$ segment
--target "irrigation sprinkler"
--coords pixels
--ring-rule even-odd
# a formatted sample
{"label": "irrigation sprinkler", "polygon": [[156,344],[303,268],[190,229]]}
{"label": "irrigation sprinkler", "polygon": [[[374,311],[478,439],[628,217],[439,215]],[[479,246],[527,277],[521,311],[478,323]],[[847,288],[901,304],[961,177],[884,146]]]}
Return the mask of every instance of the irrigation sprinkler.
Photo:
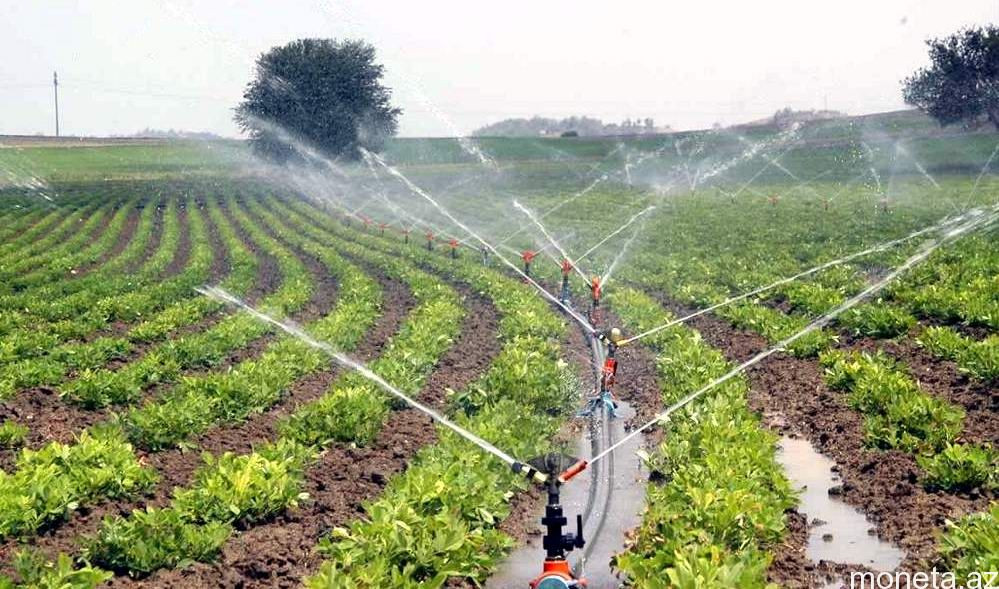
{"label": "irrigation sprinkler", "polygon": [[589,315],[589,321],[591,325],[596,326],[599,322],[599,310],[600,300],[602,292],[601,280],[600,276],[595,275],[590,279],[591,301],[591,307]]}
{"label": "irrigation sprinkler", "polygon": [[486,247],[481,247],[480,249],[482,260],[482,264],[486,267],[489,263],[489,259],[488,255],[489,251]]}
{"label": "irrigation sprinkler", "polygon": [[428,251],[432,251],[433,248],[433,244],[435,236],[433,232],[426,232],[426,247]]}
{"label": "irrigation sprinkler", "polygon": [[541,574],[529,583],[530,589],[570,589],[586,587],[585,579],[574,577],[566,557],[568,552],[585,546],[585,540],[583,536],[583,518],[581,514],[576,515],[576,533],[563,533],[563,528],[569,524],[560,502],[560,486],[586,468],[586,461],[561,454],[551,453],[533,459],[526,463],[516,463],[512,466],[514,471],[529,478],[534,478],[534,472],[546,475],[547,502],[544,516],[540,520],[546,531],[542,543],[546,554]]}
{"label": "irrigation sprinkler", "polygon": [[388,227],[387,223],[381,222],[379,225],[380,234],[383,238],[384,237],[386,228]]}
{"label": "irrigation sprinkler", "polygon": [[529,279],[530,275],[531,263],[538,253],[532,250],[523,250],[520,255],[524,265],[524,273]]}
{"label": "irrigation sprinkler", "polygon": [[582,416],[590,416],[602,406],[611,418],[616,418],[618,403],[612,389],[615,382],[617,367],[616,351],[624,340],[621,330],[616,328],[596,333],[596,337],[599,342],[605,345],[607,349],[601,370],[599,389],[595,395],[589,399],[584,407],[577,415]]}
{"label": "irrigation sprinkler", "polygon": [[560,300],[563,304],[568,305],[570,304],[570,298],[569,277],[573,269],[573,264],[568,258],[564,258],[561,263],[561,271],[562,275],[560,296]]}
{"label": "irrigation sprinkler", "polygon": [[452,259],[457,259],[458,255],[458,249],[459,243],[457,239],[453,238],[449,240],[448,244],[450,248],[450,255]]}

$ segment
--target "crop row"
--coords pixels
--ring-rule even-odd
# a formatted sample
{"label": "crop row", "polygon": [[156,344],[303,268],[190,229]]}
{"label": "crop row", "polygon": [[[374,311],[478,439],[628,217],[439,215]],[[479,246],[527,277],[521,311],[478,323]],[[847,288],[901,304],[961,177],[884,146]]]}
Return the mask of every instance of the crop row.
{"label": "crop row", "polygon": [[[206,330],[172,339],[148,351],[141,359],[117,370],[102,369],[85,371],[75,380],[61,390],[61,394],[89,408],[101,407],[113,404],[129,404],[135,402],[147,388],[155,384],[176,382],[182,372],[196,368],[210,368],[220,362],[233,350],[240,349],[269,332],[268,326],[245,314],[237,314],[226,318]],[[315,287],[307,269],[300,260],[235,208],[233,214],[248,233],[268,254],[274,256],[281,274],[281,285],[260,303],[267,311],[282,317],[303,307],[310,297]]]}
{"label": "crop row", "polygon": [[993,334],[980,341],[976,341],[961,334],[949,327],[940,326],[927,328],[918,337],[917,342],[931,353],[939,357],[955,361],[959,368],[973,378],[988,382],[999,381],[999,335]]}
{"label": "crop row", "polygon": [[[509,489],[524,486],[506,466],[486,456],[444,428],[439,428],[440,443],[421,450],[406,471],[392,480],[381,498],[366,507],[366,518],[347,527],[337,529],[320,543],[319,550],[329,558],[306,584],[316,587],[353,587],[370,585],[440,587],[451,577],[471,578],[481,583],[512,544],[508,537],[497,530],[497,524],[508,514]],[[495,271],[482,267],[477,260],[448,260],[415,247],[401,247],[399,243],[344,229],[320,212],[298,201],[281,205],[323,225],[327,229],[354,240],[367,249],[379,249],[463,281],[488,297],[501,315],[498,335],[503,347],[485,374],[463,391],[455,392],[448,400],[448,414],[466,427],[518,456],[533,456],[544,452],[563,415],[576,403],[577,384],[560,358],[556,342],[565,328],[563,323],[528,287]]]}
{"label": "crop row", "polygon": [[[784,511],[796,504],[796,499],[775,457],[775,436],[763,429],[747,403],[748,383],[738,376],[718,386],[708,397],[670,418],[664,441],[646,460],[655,481],[647,489],[647,507],[633,544],[615,562],[637,586],[653,585],[667,578],[670,585],[685,587],[706,586],[765,587],[770,550],[786,534]],[[658,353],[657,368],[664,404],[670,404],[729,371],[731,367],[720,353],[706,345],[698,333],[680,325],[659,332],[644,342]],[[608,299],[629,330],[641,331],[669,321],[670,315],[648,297],[635,289],[619,288]]]}
{"label": "crop row", "polygon": [[[59,250],[59,244],[65,239],[85,240],[88,233],[98,227],[103,217],[109,214],[115,205],[115,201],[109,201],[100,206],[99,202],[95,201],[79,209],[70,208],[56,217],[58,223],[42,235],[33,235],[31,240],[25,241],[28,235],[35,232],[28,232],[15,242],[7,245],[0,267],[0,279],[6,281],[17,276],[20,272],[46,262],[52,249]],[[12,290],[9,286],[4,286],[0,292],[8,292]]]}
{"label": "crop row", "polygon": [[[177,217],[177,202],[167,208],[162,238],[154,255],[142,265],[136,275],[127,275],[112,265],[110,277],[98,271],[93,278],[85,277],[102,285],[92,290],[87,289],[61,297],[44,289],[28,290],[12,298],[11,305],[16,307],[7,323],[11,330],[5,338],[11,348],[6,361],[47,354],[59,342],[82,337],[116,319],[129,320],[128,311],[135,308],[136,289],[146,285],[158,275],[174,257],[180,229]],[[142,254],[137,244],[131,254],[138,256]],[[131,290],[130,296],[122,296],[126,290]],[[148,297],[151,293],[142,293]]]}
{"label": "crop row", "polygon": [[[74,325],[77,331],[85,333],[115,320],[124,322],[149,318],[125,336],[105,336],[82,342],[69,342],[38,351],[9,365],[0,383],[0,395],[9,396],[22,387],[59,383],[70,373],[97,369],[113,358],[121,358],[131,351],[135,342],[150,341],[164,337],[175,324],[163,319],[177,316],[178,309],[191,307],[182,301],[192,297],[192,288],[207,278],[213,255],[208,240],[204,220],[199,214],[189,215],[192,249],[187,266],[177,275],[161,282],[154,282],[174,256],[179,230],[172,206],[168,206],[163,235],[157,250],[139,269],[136,278],[125,276],[112,278],[108,281],[130,291],[116,295],[105,293],[77,318],[59,322],[39,331],[44,336],[72,336],[52,327],[68,323]],[[51,304],[74,307],[75,304],[64,299]],[[194,305],[207,312],[208,306]],[[24,339],[30,339],[31,334],[25,334]],[[164,309],[160,315],[158,309]]]}
{"label": "crop row", "polygon": [[864,428],[868,444],[881,449],[896,449],[916,454],[918,462],[924,473],[924,486],[951,491],[966,490],[978,487],[995,488],[999,485],[999,454],[989,445],[981,446],[957,442],[964,416],[963,409],[924,393],[916,381],[882,353],[871,354],[854,352],[828,351],[819,360],[826,368],[826,379],[831,388],[847,391],[849,404],[865,416]]}
{"label": "crop row", "polygon": [[[94,562],[114,570],[140,574],[187,560],[207,559],[230,534],[232,523],[246,524],[296,505],[300,498],[304,468],[324,446],[334,443],[367,444],[378,430],[390,407],[387,398],[367,381],[352,373],[340,377],[322,397],[301,407],[279,425],[280,438],[244,456],[225,455],[211,460],[197,473],[191,487],[174,491],[174,499],[169,508],[138,512],[127,518],[107,520],[86,552]],[[416,391],[442,352],[450,346],[463,314],[455,293],[428,275],[405,267],[392,260],[356,251],[352,254],[369,259],[389,274],[408,283],[419,303],[382,354],[370,368],[410,393]],[[346,347],[356,346],[357,332],[352,312],[312,333],[325,341],[353,338]],[[287,347],[297,351],[298,358],[287,358],[311,366],[328,362],[324,355],[295,340],[286,340]],[[357,300],[357,293],[351,293],[347,303]],[[239,401],[254,403],[252,398]],[[232,485],[238,479],[243,485]]]}

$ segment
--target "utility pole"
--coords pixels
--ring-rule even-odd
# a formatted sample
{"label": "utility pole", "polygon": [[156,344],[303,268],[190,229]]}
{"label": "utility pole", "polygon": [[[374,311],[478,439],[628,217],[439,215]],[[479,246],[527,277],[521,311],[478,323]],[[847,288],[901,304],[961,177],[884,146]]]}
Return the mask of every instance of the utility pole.
{"label": "utility pole", "polygon": [[55,136],[59,137],[60,133],[59,128],[59,116],[58,93],[58,81],[57,72],[54,71],[53,74],[54,93],[55,111]]}

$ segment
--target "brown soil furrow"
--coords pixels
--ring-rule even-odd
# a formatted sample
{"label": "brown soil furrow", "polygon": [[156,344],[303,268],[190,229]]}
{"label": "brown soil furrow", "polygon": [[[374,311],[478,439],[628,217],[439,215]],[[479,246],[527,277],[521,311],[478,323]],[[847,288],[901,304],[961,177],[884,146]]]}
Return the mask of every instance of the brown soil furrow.
{"label": "brown soil furrow", "polygon": [[191,254],[191,242],[190,225],[187,206],[189,205],[188,201],[182,201],[177,209],[180,229],[178,238],[177,247],[175,254],[171,261],[164,270],[161,277],[166,278],[179,274],[186,266]]}
{"label": "brown soil furrow", "polygon": [[276,291],[280,284],[281,272],[276,259],[257,245],[246,231],[235,218],[229,208],[229,202],[225,200],[219,200],[219,209],[237,236],[258,261],[258,281],[247,295],[246,299],[251,305],[267,294]]}
{"label": "brown soil furrow", "polygon": [[165,203],[159,201],[154,204],[146,205],[156,207],[153,217],[153,224],[149,236],[142,253],[130,262],[124,269],[124,274],[130,274],[135,272],[154,255],[157,250],[162,239],[163,231],[165,208]]}
{"label": "brown soil furrow", "polygon": [[81,277],[95,270],[108,261],[120,254],[128,245],[132,239],[138,226],[141,208],[134,207],[129,212],[127,217],[112,247],[101,255],[98,260],[92,263],[76,269],[66,278],[75,277]]}

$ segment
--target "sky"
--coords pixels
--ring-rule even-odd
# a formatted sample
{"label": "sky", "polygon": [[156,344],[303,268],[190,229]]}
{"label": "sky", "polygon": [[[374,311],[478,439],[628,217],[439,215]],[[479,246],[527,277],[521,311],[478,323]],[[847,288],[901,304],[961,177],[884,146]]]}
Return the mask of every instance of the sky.
{"label": "sky", "polygon": [[760,119],[787,105],[796,109],[828,108],[858,114],[903,108],[899,82],[927,62],[925,39],[950,34],[961,27],[999,22],[998,0],[866,0],[670,1],[508,0],[504,2],[422,0],[280,1],[60,0],[0,0],[0,134],[54,133],[52,73],[58,70],[61,129],[63,135],[131,134],[145,128],[202,131],[239,136],[231,114],[252,74],[255,58],[270,47],[303,37],[361,38],[375,45],[396,105],[403,109],[399,133],[404,136],[455,136],[508,117],[587,115],[610,122],[647,117],[676,129],[693,129]]}

